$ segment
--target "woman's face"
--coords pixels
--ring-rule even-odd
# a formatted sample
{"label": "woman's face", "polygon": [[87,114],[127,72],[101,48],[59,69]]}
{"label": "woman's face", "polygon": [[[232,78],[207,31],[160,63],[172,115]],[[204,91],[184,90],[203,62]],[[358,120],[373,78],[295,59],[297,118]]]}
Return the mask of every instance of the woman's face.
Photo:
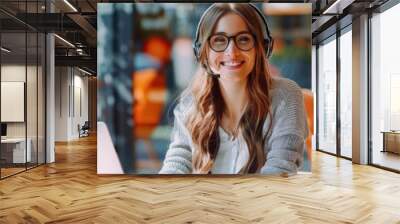
{"label": "woman's face", "polygon": [[[255,41],[253,37],[245,34],[244,36],[240,35],[238,40],[240,44],[250,40],[247,38],[252,38],[254,43],[252,45],[250,49],[242,46],[241,49],[235,44],[235,38],[231,38],[225,51],[217,52],[210,48],[210,45],[207,50],[207,56],[208,63],[213,72],[220,75],[221,79],[236,81],[241,81],[245,80],[252,70],[254,66],[256,54],[255,51]],[[228,37],[234,36],[241,33],[245,33],[250,34],[250,33],[244,20],[238,15],[234,13],[228,13],[219,19],[209,42],[214,41],[218,43],[224,41],[220,39],[212,40],[212,37],[216,34],[223,34]]]}

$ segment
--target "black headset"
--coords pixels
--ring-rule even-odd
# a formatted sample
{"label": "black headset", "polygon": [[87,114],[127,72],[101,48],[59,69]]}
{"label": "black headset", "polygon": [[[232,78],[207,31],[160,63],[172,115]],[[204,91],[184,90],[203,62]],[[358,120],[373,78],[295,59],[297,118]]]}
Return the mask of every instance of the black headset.
{"label": "black headset", "polygon": [[[264,28],[262,32],[264,41],[263,45],[265,50],[266,56],[268,59],[272,54],[274,41],[270,34],[265,16],[263,14],[256,6],[250,3],[248,3],[256,12],[264,23],[265,26],[262,28]],[[198,62],[199,60],[200,62],[200,50],[201,44],[199,40],[199,29],[204,19],[204,18],[208,11],[216,6],[216,3],[215,3],[209,7],[203,14],[199,21],[196,31],[196,37],[194,42],[192,46],[194,51],[195,56]]]}

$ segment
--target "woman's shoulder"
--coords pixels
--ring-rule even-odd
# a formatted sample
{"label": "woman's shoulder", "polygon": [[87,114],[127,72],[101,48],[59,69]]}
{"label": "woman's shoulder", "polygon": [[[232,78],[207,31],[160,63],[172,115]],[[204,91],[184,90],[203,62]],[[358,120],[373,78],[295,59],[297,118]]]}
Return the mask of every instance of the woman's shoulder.
{"label": "woman's shoulder", "polygon": [[[291,80],[284,78],[273,78],[270,96],[271,96],[271,108],[272,118],[280,124],[275,124],[275,133],[296,133],[297,135],[306,137],[308,134],[308,129],[306,124],[306,120],[304,108],[304,102],[303,93],[301,89],[297,83]],[[264,125],[264,130],[268,130],[270,120],[266,120],[266,122]],[[271,117],[267,117],[270,119]]]}
{"label": "woman's shoulder", "polygon": [[177,102],[177,103],[174,109],[174,115],[183,118],[187,117],[187,116],[192,108],[193,110],[194,104],[194,96],[191,94],[185,93],[183,93],[178,97]]}
{"label": "woman's shoulder", "polygon": [[299,85],[294,81],[286,78],[280,77],[273,77],[272,79],[272,83],[271,90],[277,92],[301,92],[301,89]]}
{"label": "woman's shoulder", "polygon": [[302,92],[300,87],[295,81],[285,78],[279,77],[276,77],[272,78],[272,83],[270,91],[270,95],[272,99],[272,106],[282,103],[283,101],[285,102],[293,100],[300,100],[302,97]]}

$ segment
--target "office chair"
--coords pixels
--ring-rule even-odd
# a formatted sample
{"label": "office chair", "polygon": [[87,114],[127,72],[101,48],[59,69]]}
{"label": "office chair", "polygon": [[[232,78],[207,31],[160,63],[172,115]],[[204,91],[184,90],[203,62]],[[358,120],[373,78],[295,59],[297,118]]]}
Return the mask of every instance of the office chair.
{"label": "office chair", "polygon": [[79,139],[81,137],[86,137],[90,134],[88,133],[90,128],[89,121],[85,121],[84,125],[81,127],[79,127],[81,125],[78,125],[79,135]]}

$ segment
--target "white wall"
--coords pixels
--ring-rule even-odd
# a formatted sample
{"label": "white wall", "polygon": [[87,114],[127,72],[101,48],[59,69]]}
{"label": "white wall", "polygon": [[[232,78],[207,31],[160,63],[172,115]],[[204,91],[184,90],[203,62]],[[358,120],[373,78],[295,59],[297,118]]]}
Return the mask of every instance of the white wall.
{"label": "white wall", "polygon": [[55,102],[56,130],[55,141],[67,141],[79,138],[78,128],[78,124],[82,126],[88,119],[88,78],[81,72],[78,69],[70,67],[56,67],[56,84]]}
{"label": "white wall", "polygon": [[68,130],[69,104],[68,102],[69,98],[68,94],[69,82],[70,77],[68,75],[70,70],[66,67],[56,67],[55,70],[55,141],[68,141]]}

